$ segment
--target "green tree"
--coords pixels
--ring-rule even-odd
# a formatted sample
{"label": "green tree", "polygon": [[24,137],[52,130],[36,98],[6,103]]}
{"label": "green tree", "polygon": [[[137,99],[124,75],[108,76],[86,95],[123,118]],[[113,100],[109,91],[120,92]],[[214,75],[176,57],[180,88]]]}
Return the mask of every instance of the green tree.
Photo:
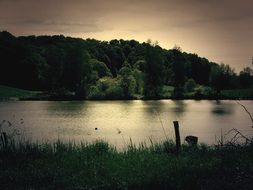
{"label": "green tree", "polygon": [[130,65],[125,65],[124,68],[123,66],[119,72],[119,75],[120,85],[123,90],[123,94],[124,98],[129,98],[133,97],[135,90],[136,86],[136,82],[135,79],[132,74],[132,69],[131,71]]}
{"label": "green tree", "polygon": [[240,83],[242,87],[247,88],[252,86],[253,84],[253,70],[251,68],[247,67],[246,67],[240,72],[239,77]]}
{"label": "green tree", "polygon": [[171,50],[171,60],[170,60],[172,64],[172,68],[173,76],[172,81],[173,79],[173,84],[175,87],[176,88],[183,87],[185,80],[185,63],[186,61],[184,56],[180,50],[181,49],[177,49],[179,48]]}
{"label": "green tree", "polygon": [[223,64],[218,65],[214,65],[211,69],[210,78],[210,82],[211,86],[215,89],[217,94],[220,94],[220,92],[222,89],[231,88],[233,82],[232,82],[234,78],[236,75],[233,69],[228,65],[226,65],[222,63]]}
{"label": "green tree", "polygon": [[160,96],[160,91],[161,93],[163,78],[162,80],[163,66],[164,60],[162,55],[157,47],[154,47],[149,45],[147,46],[146,59],[145,72],[144,89],[144,93],[145,97],[150,98],[156,98]]}
{"label": "green tree", "polygon": [[88,96],[89,99],[118,99],[123,98],[123,90],[120,84],[120,83],[119,79],[115,78],[107,77],[102,77],[104,78],[100,78],[95,84],[90,87],[90,90]]}
{"label": "green tree", "polygon": [[186,76],[185,75],[185,64],[186,60],[183,53],[180,51],[182,51],[180,47],[176,46],[174,49],[170,50],[170,54],[169,61],[171,64],[172,78],[171,76],[172,81],[172,85],[175,87],[173,92],[172,95],[175,98],[182,98],[184,89],[183,88]]}
{"label": "green tree", "polygon": [[91,65],[89,61],[90,59],[88,52],[80,48],[76,47],[75,48],[71,48],[68,52],[64,66],[63,71],[62,80],[61,80],[64,85],[67,89],[75,92],[77,98],[85,98],[89,90],[89,87],[96,78],[94,80],[94,74],[92,71]]}
{"label": "green tree", "polygon": [[184,90],[187,92],[193,92],[194,88],[196,87],[196,83],[195,80],[191,79],[188,79],[185,84],[184,86]]}
{"label": "green tree", "polygon": [[57,48],[57,46],[55,45],[46,46],[46,47],[44,51],[44,56],[46,60],[49,67],[48,68],[48,72],[45,78],[45,84],[50,90],[54,91],[58,89],[63,87],[64,85],[61,80],[63,75],[64,70],[64,66],[66,58],[66,51],[65,51],[61,48]]}
{"label": "green tree", "polygon": [[107,76],[112,76],[109,69],[108,68],[105,64],[105,63],[102,62],[95,59],[91,59],[90,62],[92,69],[93,70],[97,72],[99,78],[101,78]]}
{"label": "green tree", "polygon": [[143,72],[138,69],[139,68],[134,68],[133,72],[132,73],[132,74],[134,78],[136,83],[135,88],[135,93],[140,94],[138,95],[143,95],[144,78]]}
{"label": "green tree", "polygon": [[78,65],[80,70],[77,73],[79,81],[78,79],[77,81],[76,96],[79,98],[86,98],[89,92],[90,85],[94,83],[97,78],[95,77],[94,76],[94,72],[92,72],[92,68],[89,59],[90,59],[89,54],[85,51],[80,51],[79,54],[80,58],[76,61],[78,61]]}

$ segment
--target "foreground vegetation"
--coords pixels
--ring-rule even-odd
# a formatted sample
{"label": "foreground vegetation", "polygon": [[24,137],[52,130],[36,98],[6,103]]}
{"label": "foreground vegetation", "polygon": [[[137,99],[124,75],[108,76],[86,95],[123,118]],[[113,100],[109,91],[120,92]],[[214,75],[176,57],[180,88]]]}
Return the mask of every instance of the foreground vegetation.
{"label": "foreground vegetation", "polygon": [[52,144],[37,144],[29,143],[9,144],[6,148],[1,147],[0,154],[0,189],[204,189],[252,189],[253,185],[253,144],[245,145],[228,144],[221,146],[209,146],[201,145],[194,147],[184,145],[180,153],[176,153],[174,144],[170,142],[166,142],[158,144],[152,144],[149,148],[142,144],[138,148],[132,145],[123,151],[118,151],[104,142],[98,141],[91,144],[77,144],[72,143],[64,144],[59,141]]}

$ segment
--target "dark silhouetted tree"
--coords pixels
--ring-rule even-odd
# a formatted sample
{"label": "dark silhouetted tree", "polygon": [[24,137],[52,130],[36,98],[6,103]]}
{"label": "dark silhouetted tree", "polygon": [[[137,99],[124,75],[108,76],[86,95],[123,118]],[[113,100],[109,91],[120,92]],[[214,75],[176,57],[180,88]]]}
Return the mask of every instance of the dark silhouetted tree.
{"label": "dark silhouetted tree", "polygon": [[160,96],[161,88],[163,80],[162,77],[164,61],[163,56],[159,51],[159,48],[148,45],[147,48],[146,57],[145,74],[144,89],[144,93],[145,97],[150,98],[155,98]]}
{"label": "dark silhouetted tree", "polygon": [[251,68],[247,67],[245,68],[240,72],[239,77],[240,83],[242,87],[247,88],[252,86],[253,84],[253,70]]}

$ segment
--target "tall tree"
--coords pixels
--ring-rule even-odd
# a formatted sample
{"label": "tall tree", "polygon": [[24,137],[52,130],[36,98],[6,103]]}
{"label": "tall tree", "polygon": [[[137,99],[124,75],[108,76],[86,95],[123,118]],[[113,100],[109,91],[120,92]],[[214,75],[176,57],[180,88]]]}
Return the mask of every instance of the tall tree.
{"label": "tall tree", "polygon": [[173,78],[173,83],[176,88],[181,87],[184,85],[185,79],[185,63],[186,61],[184,56],[182,52],[181,53],[181,49],[178,48],[176,49],[171,50],[172,54],[171,60],[172,64]]}
{"label": "tall tree", "polygon": [[133,76],[133,71],[131,70],[130,65],[126,64],[124,67],[123,66],[119,72],[120,80],[120,84],[123,90],[123,94],[124,98],[129,98],[133,97],[133,96],[135,92],[136,84],[135,78]]}
{"label": "tall tree", "polygon": [[239,77],[241,86],[245,88],[251,87],[253,84],[253,71],[250,67],[246,67],[240,72]]}
{"label": "tall tree", "polygon": [[160,96],[161,89],[162,85],[162,81],[163,81],[162,77],[164,61],[163,55],[161,54],[158,47],[154,47],[154,46],[149,45],[147,46],[146,55],[145,75],[144,89],[144,93],[145,97],[150,98],[156,98]]}
{"label": "tall tree", "polygon": [[218,65],[214,65],[211,70],[210,77],[210,83],[212,87],[216,90],[217,94],[220,94],[220,92],[222,89],[231,88],[232,83],[234,76],[235,78],[235,73],[233,69],[228,65],[226,65],[222,63],[223,64]]}

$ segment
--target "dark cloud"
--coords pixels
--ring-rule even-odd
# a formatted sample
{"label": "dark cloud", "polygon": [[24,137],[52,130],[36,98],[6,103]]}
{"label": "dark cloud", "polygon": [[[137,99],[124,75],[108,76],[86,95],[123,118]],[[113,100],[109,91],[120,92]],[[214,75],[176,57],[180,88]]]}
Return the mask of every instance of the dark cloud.
{"label": "dark cloud", "polygon": [[104,28],[101,28],[95,21],[93,22],[85,22],[65,21],[50,20],[30,19],[10,20],[5,20],[5,21],[0,19],[0,22],[4,22],[6,26],[18,28],[25,31],[29,29],[30,30],[32,30],[38,28],[43,29],[43,28],[47,29],[48,28],[53,32],[58,32],[63,33],[67,31],[78,32],[100,32],[104,30]]}

